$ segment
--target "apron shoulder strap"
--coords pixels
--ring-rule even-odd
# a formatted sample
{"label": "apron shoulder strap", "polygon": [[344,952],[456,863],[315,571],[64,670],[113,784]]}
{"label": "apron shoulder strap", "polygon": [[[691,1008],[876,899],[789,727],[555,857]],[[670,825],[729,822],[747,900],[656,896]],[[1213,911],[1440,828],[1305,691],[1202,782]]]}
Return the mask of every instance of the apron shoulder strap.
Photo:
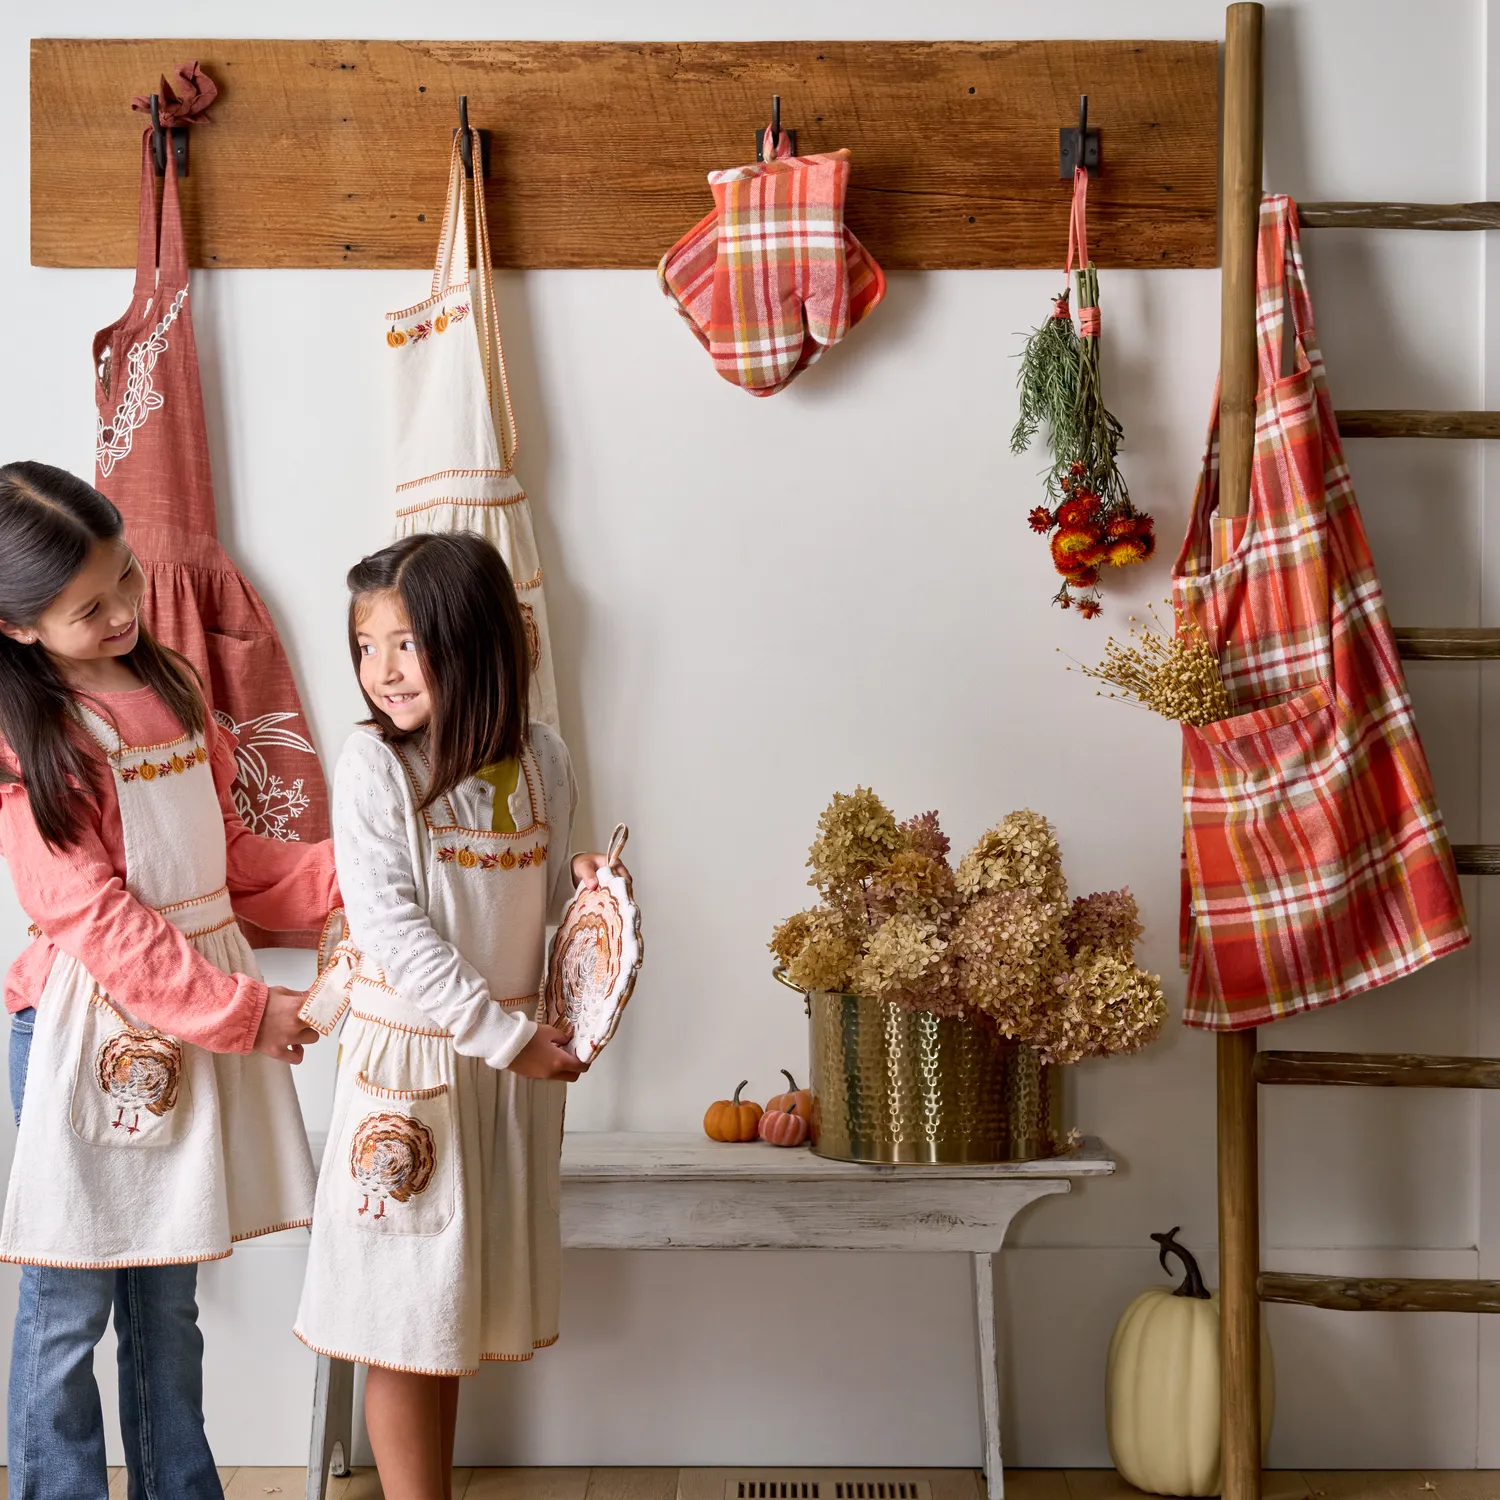
{"label": "apron shoulder strap", "polygon": [[69,705],[74,718],[96,743],[110,756],[119,755],[126,747],[124,741],[113,725],[105,718],[86,706],[81,700],[74,698]]}
{"label": "apron shoulder strap", "polygon": [[[432,296],[439,299],[467,278],[474,322],[503,471],[508,473],[513,469],[518,443],[494,293],[492,254],[483,181],[477,177],[472,184],[472,208],[474,220],[473,262],[471,266],[469,226],[471,188],[462,164],[461,139],[455,131],[451,152],[448,194],[433,275]],[[481,161],[480,137],[476,129],[472,134],[472,161]]]}
{"label": "apron shoulder strap", "polygon": [[1298,345],[1314,368],[1320,367],[1311,304],[1300,247],[1299,222],[1295,202],[1285,194],[1268,195],[1262,200],[1257,257],[1257,344],[1262,391],[1295,369]]}

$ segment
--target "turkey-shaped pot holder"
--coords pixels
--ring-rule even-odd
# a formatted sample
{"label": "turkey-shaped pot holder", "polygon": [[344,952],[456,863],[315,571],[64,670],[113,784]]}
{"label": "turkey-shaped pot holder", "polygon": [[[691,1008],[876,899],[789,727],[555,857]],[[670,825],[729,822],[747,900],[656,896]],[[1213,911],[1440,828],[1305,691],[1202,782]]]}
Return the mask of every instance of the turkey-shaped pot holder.
{"label": "turkey-shaped pot holder", "polygon": [[616,828],[608,850],[609,867],[599,869],[597,889],[579,889],[568,904],[551,944],[545,988],[546,1017],[550,1025],[573,1028],[572,1049],[581,1062],[590,1062],[613,1036],[633,989],[643,958],[640,911],[635,904],[629,875],[613,869],[629,834],[623,823]]}

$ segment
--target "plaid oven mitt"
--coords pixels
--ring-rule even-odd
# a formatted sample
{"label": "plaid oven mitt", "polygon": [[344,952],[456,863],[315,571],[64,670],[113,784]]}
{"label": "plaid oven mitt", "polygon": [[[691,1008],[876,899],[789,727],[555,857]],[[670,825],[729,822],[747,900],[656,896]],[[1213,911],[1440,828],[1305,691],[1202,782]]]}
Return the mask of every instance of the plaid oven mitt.
{"label": "plaid oven mitt", "polygon": [[842,222],[849,170],[849,152],[792,158],[784,133],[776,159],[709,175],[717,207],[668,251],[658,267],[659,285],[710,354],[720,375],[759,397],[779,391],[881,302],[886,289],[882,271]]}

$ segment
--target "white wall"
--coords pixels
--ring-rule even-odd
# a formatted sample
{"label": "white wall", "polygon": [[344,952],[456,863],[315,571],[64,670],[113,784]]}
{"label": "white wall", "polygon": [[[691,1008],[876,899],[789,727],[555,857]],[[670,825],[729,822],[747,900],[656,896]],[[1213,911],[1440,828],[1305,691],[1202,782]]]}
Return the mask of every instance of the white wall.
{"label": "white wall", "polygon": [[[1091,658],[1130,609],[1162,596],[1191,495],[1217,359],[1216,272],[1106,273],[1107,373],[1135,496],[1157,515],[1162,556],[1111,591],[1106,619],[1092,625],[1050,609],[1046,552],[1025,530],[1038,460],[1009,457],[1014,340],[1046,312],[1055,273],[958,272],[893,276],[887,305],[786,395],[756,403],[718,380],[644,272],[554,272],[502,277],[502,312],[522,434],[519,469],[539,514],[566,734],[581,775],[585,837],[626,818],[652,952],[625,1030],[572,1099],[573,1128],[694,1129],[705,1105],[746,1075],[765,1093],[807,1054],[801,1007],[770,981],[764,940],[773,922],[806,900],[801,862],[818,812],[833,789],[871,783],[902,813],[936,806],[961,845],[1013,807],[1034,806],[1057,822],[1075,889],[1131,884],[1147,915],[1146,954],[1181,1007],[1174,953],[1179,808],[1176,730],[1095,698],[1056,653]],[[529,1367],[490,1368],[467,1390],[460,1458],[467,1463],[978,1462],[968,1267],[960,1257],[572,1255],[562,1344]],[[130,12],[90,1],[0,19],[0,196],[15,207],[0,230],[7,359],[0,366],[0,452],[91,470],[88,340],[127,300],[129,272],[47,271],[28,266],[26,112],[29,35],[559,36],[629,38],[1219,36],[1218,0],[1040,0],[686,5],[678,0],[492,5],[460,0],[421,18],[388,0],[157,6]],[[194,291],[223,536],[282,624],[324,756],[335,752],[359,706],[342,643],[343,569],[387,536],[390,509],[379,315],[411,301],[422,272],[198,272]],[[1069,1113],[1120,1153],[1121,1174],[1031,1211],[1006,1258],[1008,1457],[1023,1464],[1103,1464],[1102,1366],[1109,1330],[1130,1294],[1158,1278],[1148,1232],[1176,1225],[1211,1265],[1214,1247],[1213,1042],[1175,1027],[1142,1058],[1078,1068]],[[1487,0],[1380,0],[1298,0],[1268,8],[1266,184],[1306,198],[1460,200],[1500,191],[1484,156]],[[1469,1099],[1325,1091],[1266,1098],[1265,1234],[1271,1266],[1471,1276],[1500,1259],[1500,1122]],[[1409,1467],[1500,1464],[1496,1437],[1481,1438],[1481,1391],[1493,1413],[1500,1342],[1467,1317],[1366,1318],[1273,1309],[1282,1390],[1272,1463]],[[1334,392],[1345,406],[1495,406],[1500,337],[1478,236],[1310,233],[1307,255]],[[1500,566],[1479,508],[1500,490],[1472,444],[1353,443],[1351,461],[1395,620],[1414,624],[1498,623],[1484,585]],[[212,1435],[224,1463],[299,1463],[311,1366],[288,1331],[303,1259],[300,1240],[286,1235],[203,1271]],[[1471,1051],[1500,1042],[1477,1005],[1479,955],[1459,957],[1383,993],[1273,1031],[1278,1046]],[[1457,839],[1500,838],[1480,798],[1480,728],[1500,702],[1476,667],[1417,666],[1411,682],[1443,804]],[[299,1080],[312,1125],[326,1114],[332,1056],[321,1048]],[[0,903],[0,960],[21,948],[25,923],[8,896]],[[306,955],[274,956],[277,975],[305,975]],[[728,1365],[769,1372],[726,1393]]]}

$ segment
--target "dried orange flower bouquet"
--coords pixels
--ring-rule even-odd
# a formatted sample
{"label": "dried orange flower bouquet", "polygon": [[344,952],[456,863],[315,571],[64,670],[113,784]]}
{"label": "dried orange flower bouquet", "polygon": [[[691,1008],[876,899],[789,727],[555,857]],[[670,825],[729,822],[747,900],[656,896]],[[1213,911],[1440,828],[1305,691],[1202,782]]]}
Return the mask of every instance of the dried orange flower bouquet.
{"label": "dried orange flower bouquet", "polygon": [[791,982],[803,990],[861,994],[940,1015],[974,1014],[989,1019],[1006,1037],[1032,1045],[1046,1062],[1072,1062],[1091,1056],[1138,1051],[1156,1038],[1166,1015],[1160,980],[1134,963],[1134,946],[1142,931],[1135,899],[1127,889],[1094,893],[1069,903],[1059,847],[1051,823],[1029,809],[1013,812],[982,836],[954,870],[936,811],[898,822],[874,791],[862,788],[836,795],[823,813],[807,862],[821,902],[778,925],[769,944]]}

